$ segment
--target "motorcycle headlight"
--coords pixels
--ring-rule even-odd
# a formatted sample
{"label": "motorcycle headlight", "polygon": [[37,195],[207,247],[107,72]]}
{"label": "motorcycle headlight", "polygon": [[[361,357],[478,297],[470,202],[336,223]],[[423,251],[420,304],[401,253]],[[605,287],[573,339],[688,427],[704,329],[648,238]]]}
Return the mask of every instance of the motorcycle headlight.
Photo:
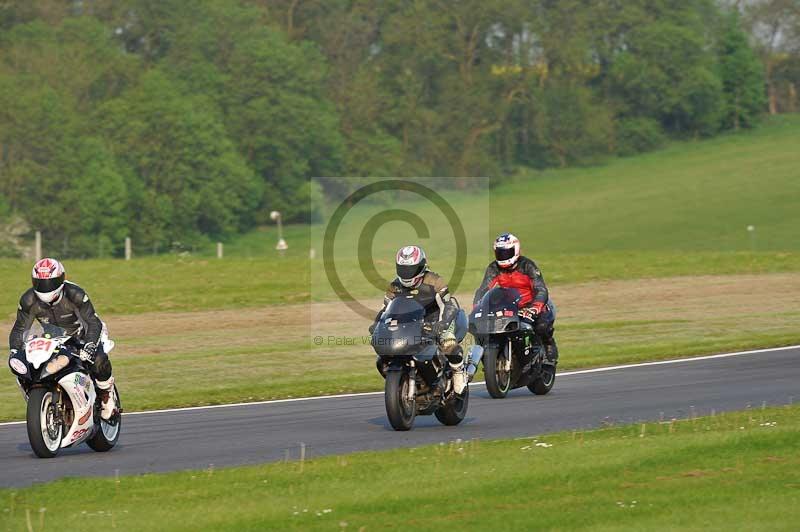
{"label": "motorcycle headlight", "polygon": [[69,362],[69,358],[64,355],[59,355],[51,360],[46,364],[45,370],[47,374],[54,374],[67,366]]}
{"label": "motorcycle headlight", "polygon": [[9,364],[13,372],[19,375],[26,375],[28,371],[27,367],[22,361],[17,358],[9,358]]}

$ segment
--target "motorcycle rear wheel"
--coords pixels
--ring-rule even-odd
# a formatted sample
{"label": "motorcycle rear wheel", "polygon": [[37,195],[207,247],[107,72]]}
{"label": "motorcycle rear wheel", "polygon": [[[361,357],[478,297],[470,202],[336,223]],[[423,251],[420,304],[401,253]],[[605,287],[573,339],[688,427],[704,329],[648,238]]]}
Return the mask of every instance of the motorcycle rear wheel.
{"label": "motorcycle rear wheel", "polygon": [[112,449],[118,441],[121,432],[122,416],[122,406],[120,397],[116,386],[114,386],[117,400],[117,412],[107,421],[99,417],[99,426],[94,436],[86,441],[87,445],[93,450],[97,452],[106,452]]}
{"label": "motorcycle rear wheel", "polygon": [[468,385],[460,395],[455,394],[437,410],[435,412],[436,418],[443,424],[449,426],[454,426],[459,424],[466,416],[469,400],[469,388]]}
{"label": "motorcycle rear wheel", "polygon": [[530,391],[536,395],[545,395],[550,392],[554,385],[556,372],[555,366],[545,366],[535,380],[527,386]]}
{"label": "motorcycle rear wheel", "polygon": [[34,453],[41,458],[54,458],[59,452],[64,434],[63,425],[57,414],[57,407],[54,402],[56,397],[54,392],[51,388],[38,387],[31,390],[28,399],[26,420],[29,442]]}
{"label": "motorcycle rear wheel", "polygon": [[388,419],[392,427],[398,431],[406,431],[412,428],[416,414],[416,402],[408,400],[407,396],[410,375],[407,371],[388,371],[385,382],[385,405]]}
{"label": "motorcycle rear wheel", "polygon": [[507,358],[511,356],[506,348],[496,346],[486,347],[483,357],[485,384],[488,392],[492,398],[499,399],[505,398],[510,388],[511,380],[511,371],[505,369]]}

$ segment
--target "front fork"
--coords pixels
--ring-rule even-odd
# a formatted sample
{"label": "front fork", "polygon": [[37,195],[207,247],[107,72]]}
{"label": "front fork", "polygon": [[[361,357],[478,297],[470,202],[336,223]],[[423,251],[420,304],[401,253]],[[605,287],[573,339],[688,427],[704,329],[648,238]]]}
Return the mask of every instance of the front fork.
{"label": "front fork", "polygon": [[409,363],[407,395],[406,400],[415,404],[416,400],[416,371],[415,361],[412,359]]}
{"label": "front fork", "polygon": [[27,392],[22,384],[21,380],[18,377],[16,380],[21,393],[26,403],[27,403],[29,396],[28,392]]}

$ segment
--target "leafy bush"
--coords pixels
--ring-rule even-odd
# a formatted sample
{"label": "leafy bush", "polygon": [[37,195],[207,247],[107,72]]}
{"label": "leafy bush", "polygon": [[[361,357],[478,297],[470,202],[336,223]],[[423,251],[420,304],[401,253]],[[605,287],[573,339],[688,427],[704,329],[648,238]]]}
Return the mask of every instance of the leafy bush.
{"label": "leafy bush", "polygon": [[655,119],[643,117],[621,119],[615,128],[615,149],[616,153],[622,156],[628,156],[647,151],[653,150],[662,146],[665,142],[666,138],[659,124]]}

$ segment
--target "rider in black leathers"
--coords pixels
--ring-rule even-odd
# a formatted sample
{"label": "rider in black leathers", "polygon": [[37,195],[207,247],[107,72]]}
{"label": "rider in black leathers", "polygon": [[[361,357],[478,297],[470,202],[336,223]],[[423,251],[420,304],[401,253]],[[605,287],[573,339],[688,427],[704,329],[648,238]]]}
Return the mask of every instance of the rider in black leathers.
{"label": "rider in black leathers", "polygon": [[101,415],[105,419],[110,418],[114,411],[116,400],[113,390],[114,381],[111,364],[101,341],[104,325],[98,316],[89,297],[81,287],[66,280],[63,266],[56,260],[47,258],[37,262],[33,270],[33,287],[22,294],[19,303],[15,322],[9,336],[10,357],[23,349],[25,341],[24,334],[36,320],[43,324],[49,324],[63,328],[70,335],[82,342],[81,358],[88,363],[88,369],[95,379],[103,407]]}

